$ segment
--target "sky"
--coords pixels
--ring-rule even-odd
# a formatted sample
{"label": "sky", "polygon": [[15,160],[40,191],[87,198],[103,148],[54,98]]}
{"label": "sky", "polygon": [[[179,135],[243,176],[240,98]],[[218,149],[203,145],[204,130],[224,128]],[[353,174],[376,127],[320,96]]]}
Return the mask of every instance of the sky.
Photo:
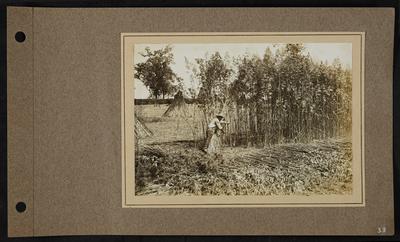
{"label": "sky", "polygon": [[[260,57],[264,55],[266,48],[270,48],[273,54],[280,48],[286,44],[253,43],[232,43],[198,44],[190,44],[169,44],[172,46],[174,58],[174,64],[170,65],[172,69],[178,76],[183,78],[183,83],[185,88],[193,87],[197,87],[198,83],[191,76],[191,71],[187,69],[185,58],[191,63],[195,63],[195,58],[204,58],[218,51],[222,57],[228,55],[231,57],[236,57],[246,55],[256,55]],[[338,57],[345,68],[352,68],[352,47],[351,43],[304,43],[305,53],[309,53],[312,59],[317,62],[321,61],[331,63]],[[145,48],[148,47],[152,50],[164,48],[167,44],[136,44],[134,47],[134,63],[139,63],[145,61],[145,58],[139,54],[143,53]],[[149,98],[149,91],[140,80],[135,79],[135,98]]]}

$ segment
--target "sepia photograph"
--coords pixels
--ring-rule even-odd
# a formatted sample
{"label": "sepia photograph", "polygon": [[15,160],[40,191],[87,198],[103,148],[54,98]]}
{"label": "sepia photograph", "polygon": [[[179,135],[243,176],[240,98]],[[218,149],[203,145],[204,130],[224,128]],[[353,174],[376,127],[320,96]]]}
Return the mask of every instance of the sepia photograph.
{"label": "sepia photograph", "polygon": [[133,102],[129,104],[134,118],[134,168],[134,196],[251,196],[279,196],[352,195],[354,187],[353,141],[353,120],[353,47],[351,42],[290,42],[164,43],[139,43],[134,45],[132,58]]}

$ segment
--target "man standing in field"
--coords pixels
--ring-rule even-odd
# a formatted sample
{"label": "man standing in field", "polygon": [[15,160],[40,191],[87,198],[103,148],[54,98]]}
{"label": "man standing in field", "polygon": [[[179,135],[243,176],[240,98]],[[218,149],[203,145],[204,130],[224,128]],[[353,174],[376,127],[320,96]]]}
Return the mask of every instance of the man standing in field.
{"label": "man standing in field", "polygon": [[[217,114],[215,118],[211,120],[208,126],[206,133],[206,139],[205,144],[203,150],[206,153],[211,153],[210,146],[211,141],[214,135],[217,136],[219,136],[222,131],[223,133],[223,129],[222,124],[229,123],[224,121],[224,116],[221,114]],[[216,147],[215,146],[213,150],[215,150]]]}

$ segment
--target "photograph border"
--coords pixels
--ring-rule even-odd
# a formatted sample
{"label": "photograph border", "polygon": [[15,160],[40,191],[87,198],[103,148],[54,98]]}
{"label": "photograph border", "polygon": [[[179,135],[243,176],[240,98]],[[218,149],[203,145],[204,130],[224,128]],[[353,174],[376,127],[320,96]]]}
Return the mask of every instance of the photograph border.
{"label": "photograph border", "polygon": [[[221,32],[203,33],[121,33],[121,119],[122,153],[122,207],[153,207],[268,207],[365,207],[365,202],[364,125],[364,84],[365,32],[281,32],[277,33],[269,32],[235,32],[229,33]],[[134,149],[126,149],[127,146],[134,147],[134,112],[125,103],[133,103],[134,98],[133,69],[133,47],[135,38],[143,39],[140,43],[148,43],[149,38],[153,41],[166,38],[175,39],[184,37],[197,39],[207,37],[213,39],[228,36],[234,38],[272,38],[278,43],[288,43],[288,41],[276,41],[283,38],[296,39],[303,39],[309,37],[320,37],[327,42],[344,42],[334,40],[346,37],[350,42],[358,44],[352,48],[353,62],[352,101],[356,95],[360,105],[355,109],[354,101],[352,108],[352,127],[360,126],[359,135],[361,139],[356,151],[361,161],[356,168],[353,163],[353,195],[338,195],[282,196],[201,196],[190,195],[162,196],[135,196],[135,194],[127,193],[128,189],[134,191],[134,171],[129,173],[127,171],[134,168],[134,163],[128,161],[134,160]],[[352,142],[353,161],[355,153],[354,145],[357,145]],[[358,174],[358,181],[355,180],[355,167]],[[222,39],[225,41],[219,43],[229,43],[228,39]],[[155,43],[177,43],[165,41]],[[315,38],[308,43],[316,43]],[[131,53],[131,59],[126,53]],[[358,84],[358,90],[353,89]],[[209,43],[218,43],[214,40]],[[355,116],[355,111],[360,114]],[[126,67],[132,65],[132,69]],[[296,41],[298,42],[307,43],[304,41]],[[355,52],[360,54],[355,56]],[[355,137],[351,137],[353,142]]]}

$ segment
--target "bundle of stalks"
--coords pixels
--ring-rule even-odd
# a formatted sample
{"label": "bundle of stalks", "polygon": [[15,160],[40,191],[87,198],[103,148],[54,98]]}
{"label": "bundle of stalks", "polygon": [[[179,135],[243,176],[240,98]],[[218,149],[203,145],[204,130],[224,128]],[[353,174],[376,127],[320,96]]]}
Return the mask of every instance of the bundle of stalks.
{"label": "bundle of stalks", "polygon": [[[333,140],[331,141],[318,141],[308,144],[284,144],[247,153],[241,155],[240,161],[243,162],[255,165],[266,165],[272,168],[283,167],[289,169],[301,169],[301,166],[306,165],[311,165],[311,159],[304,159],[304,157],[317,156],[321,156],[321,160],[315,165],[320,166],[326,165],[326,160],[322,159],[325,155],[334,152],[351,153],[351,143],[347,140]],[[297,163],[300,159],[302,163]]]}
{"label": "bundle of stalks", "polygon": [[138,138],[145,138],[153,135],[152,131],[148,128],[140,118],[136,115],[135,118],[135,127],[134,125],[135,137]]}

